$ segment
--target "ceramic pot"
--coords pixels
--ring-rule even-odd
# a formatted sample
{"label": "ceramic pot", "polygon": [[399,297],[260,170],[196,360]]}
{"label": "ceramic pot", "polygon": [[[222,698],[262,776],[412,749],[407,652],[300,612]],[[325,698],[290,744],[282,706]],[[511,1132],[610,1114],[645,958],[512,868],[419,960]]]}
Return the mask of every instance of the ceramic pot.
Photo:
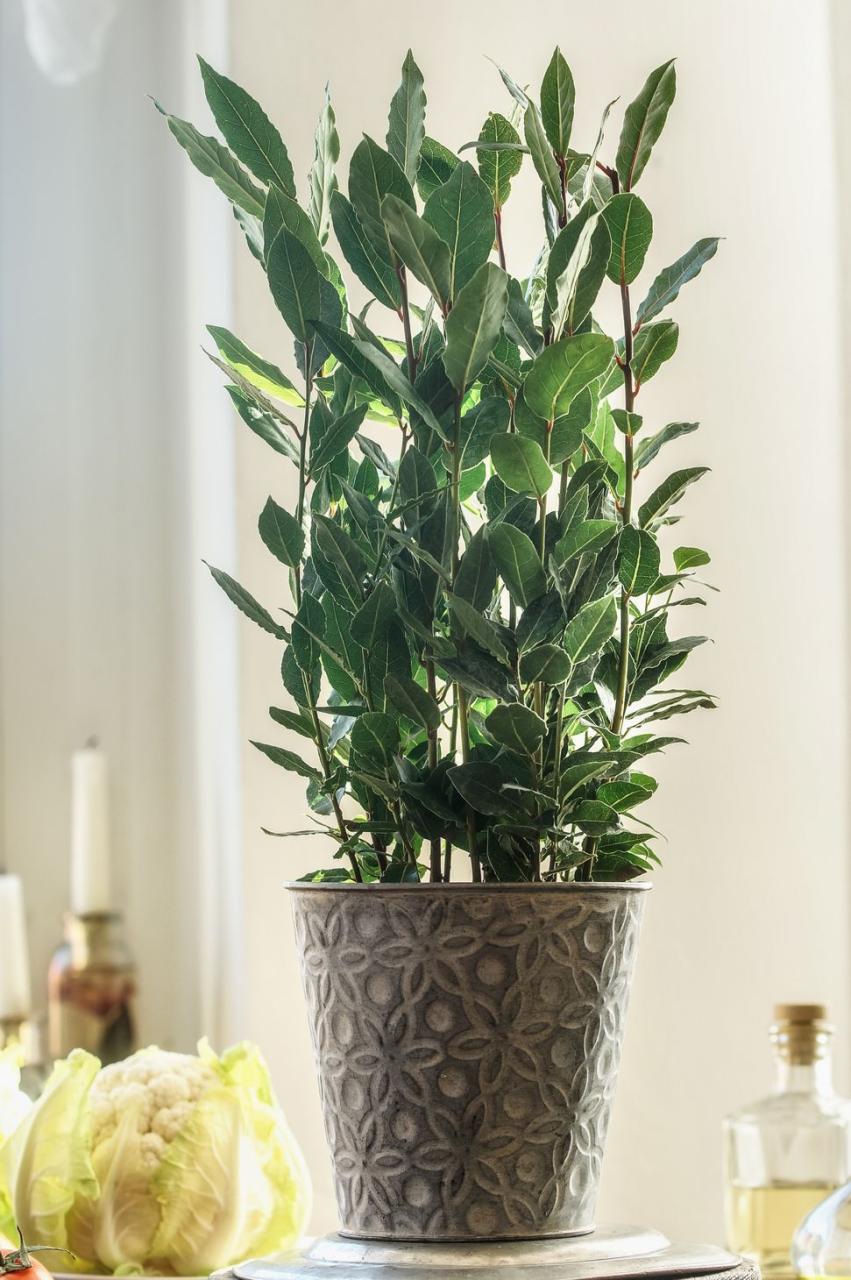
{"label": "ceramic pot", "polygon": [[592,1231],[604,1146],[615,1086],[646,884],[359,885],[289,885],[343,1235],[375,1239],[465,1241],[583,1234]]}

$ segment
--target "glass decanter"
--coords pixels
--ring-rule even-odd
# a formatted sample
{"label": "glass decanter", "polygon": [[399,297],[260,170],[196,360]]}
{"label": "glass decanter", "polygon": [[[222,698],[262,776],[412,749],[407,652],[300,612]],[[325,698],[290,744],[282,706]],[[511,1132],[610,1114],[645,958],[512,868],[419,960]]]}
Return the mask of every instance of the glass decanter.
{"label": "glass decanter", "polygon": [[818,1204],[849,1178],[849,1120],[845,1101],[837,1096],[832,1087],[830,1052],[833,1029],[827,1022],[824,1005],[777,1005],[771,1034],[776,1066],[775,1090],[770,1096],[729,1116],[724,1122],[727,1244],[730,1249],[756,1261],[767,1280],[794,1276],[791,1255],[792,1240],[800,1221]]}

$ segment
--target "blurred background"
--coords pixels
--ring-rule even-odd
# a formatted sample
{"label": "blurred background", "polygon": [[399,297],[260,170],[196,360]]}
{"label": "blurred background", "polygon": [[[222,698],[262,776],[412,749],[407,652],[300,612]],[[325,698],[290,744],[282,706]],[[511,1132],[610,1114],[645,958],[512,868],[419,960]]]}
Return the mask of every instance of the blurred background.
{"label": "blurred background", "polygon": [[[720,695],[720,710],[688,722],[689,746],[666,755],[651,817],[668,835],[646,924],[603,1189],[602,1220],[649,1222],[680,1238],[721,1237],[720,1116],[769,1084],[766,1026],[774,1000],[826,1000],[839,1027],[839,1084],[851,1092],[851,973],[849,969],[848,428],[849,259],[851,10],[847,0],[611,0],[604,6],[570,0],[525,3],[380,0],[0,0],[0,680],[0,865],[23,878],[34,1005],[44,1006],[46,969],[68,907],[72,753],[94,735],[109,763],[109,843],[116,896],[140,970],[140,1039],[187,1050],[203,1032],[218,1046],[248,1035],[266,1051],[281,1099],[314,1173],[317,1231],[335,1220],[284,882],[309,868],[316,853],[262,835],[300,822],[302,787],[250,748],[280,690],[276,643],[237,619],[201,564],[202,557],[234,574],[263,601],[282,602],[287,582],[256,536],[256,516],[270,492],[286,503],[291,474],[240,426],[203,351],[205,322],[223,324],[287,370],[291,346],[223,198],[186,163],[146,94],[211,132],[193,54],[199,52],[250,90],[281,128],[297,174],[306,179],[325,84],[329,81],[342,144],[341,173],[363,131],[380,138],[408,46],[425,74],[429,132],[455,148],[476,135],[488,109],[505,109],[506,93],[488,56],[536,86],[558,42],[578,83],[576,134],[590,148],[603,105],[620,92],[608,141],[615,146],[622,108],[659,62],[678,57],[678,98],[641,190],[656,220],[651,275],[703,235],[725,236],[717,258],[678,304],[678,357],[648,391],[643,410],[665,420],[700,419],[705,429],[677,445],[677,466],[709,463],[713,474],[690,498],[686,540],[713,552],[712,579],[723,589],[706,610],[705,628],[715,641],[692,659],[693,682]],[[523,275],[539,247],[535,183],[509,205],[505,232],[509,267]]]}

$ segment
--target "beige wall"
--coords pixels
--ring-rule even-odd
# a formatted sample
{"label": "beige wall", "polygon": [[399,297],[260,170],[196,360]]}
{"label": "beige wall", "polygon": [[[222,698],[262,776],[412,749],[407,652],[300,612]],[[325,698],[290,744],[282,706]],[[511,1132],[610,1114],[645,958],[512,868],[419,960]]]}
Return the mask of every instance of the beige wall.
{"label": "beige wall", "polygon": [[[262,100],[285,133],[297,173],[306,174],[323,84],[330,78],[346,159],[363,129],[383,138],[387,105],[409,43],[426,75],[430,131],[456,147],[476,133],[486,110],[507,102],[487,53],[523,80],[537,82],[557,41],[573,66],[579,90],[578,136],[592,141],[600,108],[617,93],[627,102],[651,67],[676,53],[682,87],[665,136],[641,185],[657,224],[649,268],[665,266],[702,234],[727,236],[715,262],[676,306],[683,333],[677,359],[643,396],[642,412],[659,421],[700,417],[706,429],[677,447],[676,463],[708,462],[714,471],[690,500],[685,540],[710,547],[722,592],[690,627],[704,623],[716,641],[693,660],[692,679],[721,695],[720,711],[684,723],[691,744],[666,758],[653,817],[669,836],[647,923],[605,1178],[602,1217],[654,1223],[681,1237],[720,1237],[719,1121],[725,1110],[766,1088],[769,1073],[764,1028],[774,999],[828,999],[849,1043],[846,653],[842,495],[846,480],[840,413],[838,298],[834,274],[837,239],[831,121],[828,8],[822,0],[665,0],[507,4],[499,0],[351,3],[233,0],[233,72]],[[272,1059],[278,1086],[317,1176],[317,1228],[333,1221],[315,1087],[281,881],[306,869],[316,852],[264,838],[258,828],[300,824],[302,787],[245,748],[247,972],[251,975],[242,1030],[261,1040]],[[282,501],[293,495],[288,467],[252,438],[239,445],[240,576],[265,602],[281,602],[285,584],[255,534],[256,515],[270,490]],[[270,305],[257,264],[239,252],[235,331],[271,358],[286,360],[291,343]],[[265,706],[281,697],[275,645],[247,625],[243,628],[243,734],[266,734]],[[509,266],[521,271],[537,246],[531,196],[507,221]]]}

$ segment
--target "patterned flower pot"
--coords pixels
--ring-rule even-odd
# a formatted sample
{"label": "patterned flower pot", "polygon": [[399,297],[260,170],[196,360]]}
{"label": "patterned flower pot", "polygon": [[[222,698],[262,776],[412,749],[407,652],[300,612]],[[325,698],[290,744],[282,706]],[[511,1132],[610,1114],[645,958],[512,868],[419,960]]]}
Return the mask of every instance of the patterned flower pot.
{"label": "patterned flower pot", "polygon": [[500,1240],[591,1232],[646,885],[586,884],[556,885],[418,885],[396,886],[292,885],[292,902],[343,1234],[356,1237],[440,1241]]}

